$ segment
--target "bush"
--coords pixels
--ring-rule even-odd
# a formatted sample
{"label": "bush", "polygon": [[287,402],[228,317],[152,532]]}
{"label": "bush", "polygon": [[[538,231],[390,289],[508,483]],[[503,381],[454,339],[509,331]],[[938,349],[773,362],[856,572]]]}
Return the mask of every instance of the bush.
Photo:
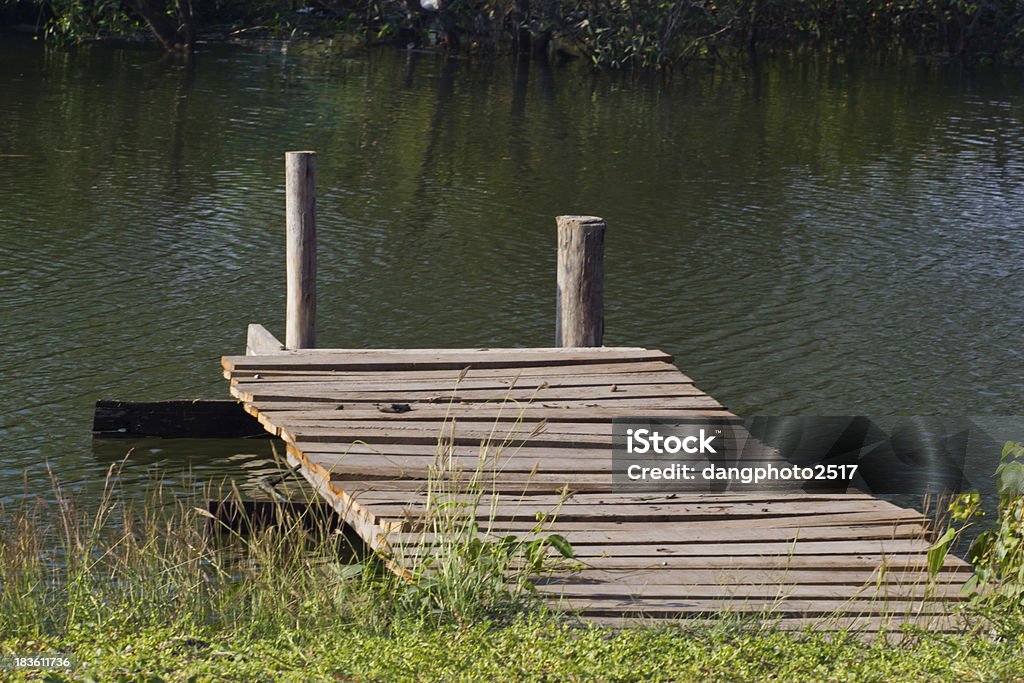
{"label": "bush", "polygon": [[[1000,464],[995,471],[999,501],[993,524],[977,535],[969,547],[967,556],[974,566],[974,573],[963,589],[972,592],[972,599],[980,614],[990,619],[1001,635],[1024,634],[1024,447],[1021,443],[1007,442],[1003,447]],[[951,547],[986,516],[977,491],[957,496],[949,505],[949,512],[953,523],[933,546],[929,553],[929,564],[934,574]]]}

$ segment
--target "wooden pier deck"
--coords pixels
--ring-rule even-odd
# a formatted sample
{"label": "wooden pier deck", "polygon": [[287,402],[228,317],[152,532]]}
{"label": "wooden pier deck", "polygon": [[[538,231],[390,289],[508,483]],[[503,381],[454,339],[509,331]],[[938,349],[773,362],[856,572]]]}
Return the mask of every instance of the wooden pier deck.
{"label": "wooden pier deck", "polygon": [[[639,348],[376,350],[284,350],[276,343],[248,349],[253,355],[224,357],[221,362],[233,396],[273,434],[285,440],[289,459],[373,549],[407,560],[423,540],[416,527],[427,506],[426,482],[440,452],[447,449],[464,472],[486,471],[492,491],[480,499],[478,515],[495,538],[533,531],[538,516],[558,512],[547,530],[568,539],[581,566],[539,579],[539,588],[561,607],[598,623],[620,623],[629,619],[707,618],[721,611],[766,615],[783,627],[852,628],[869,633],[908,622],[945,631],[959,626],[952,613],[970,566],[950,556],[934,581],[927,576],[927,519],[921,514],[863,494],[762,493],[624,494],[611,491],[612,418],[642,416],[728,416],[729,412],[676,368],[667,353]],[[490,443],[490,458],[481,464],[481,441]]]}

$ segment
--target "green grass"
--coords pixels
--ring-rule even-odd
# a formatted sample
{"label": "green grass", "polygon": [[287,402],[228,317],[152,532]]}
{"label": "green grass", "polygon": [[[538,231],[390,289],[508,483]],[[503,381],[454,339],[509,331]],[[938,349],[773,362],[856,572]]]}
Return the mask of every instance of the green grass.
{"label": "green grass", "polygon": [[792,635],[772,631],[746,632],[726,626],[689,631],[674,629],[633,629],[616,632],[594,628],[570,628],[547,619],[523,620],[500,626],[485,624],[432,626],[411,622],[394,626],[388,633],[377,633],[345,619],[293,626],[260,624],[263,615],[254,614],[251,628],[198,625],[186,615],[167,623],[108,622],[98,629],[82,624],[61,635],[31,640],[5,636],[0,647],[3,652],[74,650],[82,660],[81,668],[58,680],[204,680],[273,681],[336,680],[522,680],[682,681],[715,680],[960,681],[975,680],[1008,681],[1024,679],[1024,649],[1020,642],[924,635],[907,645],[865,644],[851,638],[831,638],[815,633]]}
{"label": "green grass", "polygon": [[[194,501],[169,498],[156,486],[149,501],[137,507],[125,503],[112,483],[97,507],[81,509],[55,484],[54,502],[0,512],[0,545],[0,655],[74,653],[79,667],[68,673],[0,672],[12,680],[191,681],[605,680],[609,681],[878,680],[1024,680],[1024,621],[996,636],[981,618],[977,631],[950,636],[908,632],[867,644],[850,635],[814,632],[787,633],[759,624],[726,619],[712,625],[608,630],[565,621],[531,597],[523,567],[535,569],[542,545],[486,544],[487,523],[468,520],[474,506],[445,504],[458,491],[438,485],[433,509],[423,529],[446,540],[433,548],[424,570],[413,566],[405,580],[384,569],[380,558],[353,559],[342,536],[295,516],[281,516],[274,525],[245,534],[226,529],[218,536],[207,533],[208,513]],[[441,448],[436,482],[451,481]],[[500,459],[500,450],[487,450],[481,455]]]}

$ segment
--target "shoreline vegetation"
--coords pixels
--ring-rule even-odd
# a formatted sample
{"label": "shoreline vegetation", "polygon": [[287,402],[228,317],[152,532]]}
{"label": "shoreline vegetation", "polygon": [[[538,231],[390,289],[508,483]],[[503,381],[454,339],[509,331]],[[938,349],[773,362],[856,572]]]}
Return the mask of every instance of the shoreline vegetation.
{"label": "shoreline vegetation", "polygon": [[[235,512],[230,525],[204,502],[211,499],[239,512],[245,509],[236,487],[185,496],[166,493],[155,479],[144,504],[132,504],[119,486],[119,463],[110,467],[103,496],[86,507],[78,504],[51,474],[54,495],[4,510],[0,538],[0,656],[6,665],[14,657],[69,657],[70,670],[45,672],[45,681],[186,681],[613,680],[617,681],[790,680],[924,681],[1017,680],[1024,678],[1024,615],[1019,598],[1020,496],[1008,488],[992,549],[1008,542],[1016,550],[989,563],[987,579],[999,588],[965,606],[963,631],[943,634],[905,627],[865,641],[856,632],[813,627],[791,632],[773,625],[772,614],[746,619],[725,613],[682,625],[651,622],[622,629],[598,627],[553,611],[531,591],[531,575],[573,568],[572,552],[565,539],[545,534],[545,519],[539,519],[528,543],[487,543],[487,506],[479,505],[488,483],[483,468],[468,473],[454,468],[450,449],[440,443],[422,532],[445,541],[413,548],[413,556],[430,558],[397,574],[385,568],[399,558],[368,551],[349,535],[315,515],[313,506],[283,505],[261,520]],[[1014,478],[1024,453],[1018,443],[1006,445],[1003,468]],[[481,462],[500,458],[502,445],[481,444]],[[40,680],[38,670],[5,671],[11,680]],[[949,532],[936,547],[938,559],[949,548]],[[976,515],[958,515],[952,506],[954,523]],[[316,495],[303,487],[307,502]]]}
{"label": "shoreline vegetation", "polygon": [[694,61],[717,61],[732,53],[794,50],[830,51],[851,50],[901,51],[974,63],[1020,64],[1024,58],[1024,4],[1016,0],[687,0],[624,2],[617,0],[347,0],[218,0],[194,5],[190,0],[132,0],[120,3],[100,0],[0,0],[0,29],[34,33],[51,44],[65,45],[98,40],[149,39],[169,52],[190,54],[197,42],[218,42],[261,38],[295,40],[328,39],[345,43],[433,49],[449,54],[586,61],[596,68],[681,70]]}

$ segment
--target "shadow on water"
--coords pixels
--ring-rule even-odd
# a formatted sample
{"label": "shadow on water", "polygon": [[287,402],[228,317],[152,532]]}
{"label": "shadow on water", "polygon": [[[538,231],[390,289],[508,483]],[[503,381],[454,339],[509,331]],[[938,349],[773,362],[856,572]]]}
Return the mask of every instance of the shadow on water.
{"label": "shadow on water", "polygon": [[933,417],[851,416],[805,417],[755,417],[748,421],[750,434],[763,443],[777,449],[788,462],[801,466],[828,465],[856,465],[855,488],[909,507],[921,508],[928,501],[945,500],[958,493],[978,490],[987,508],[994,509],[999,498],[994,477],[1004,443],[1019,440],[1024,432],[1024,417]]}
{"label": "shadow on water", "polygon": [[120,485],[129,492],[135,487],[141,492],[157,481],[172,491],[180,488],[183,494],[193,495],[202,492],[205,487],[235,484],[243,495],[266,499],[267,494],[260,484],[265,480],[280,476],[287,468],[282,465],[283,443],[266,439],[97,439],[92,441],[92,454],[98,470],[108,471],[113,466]]}

